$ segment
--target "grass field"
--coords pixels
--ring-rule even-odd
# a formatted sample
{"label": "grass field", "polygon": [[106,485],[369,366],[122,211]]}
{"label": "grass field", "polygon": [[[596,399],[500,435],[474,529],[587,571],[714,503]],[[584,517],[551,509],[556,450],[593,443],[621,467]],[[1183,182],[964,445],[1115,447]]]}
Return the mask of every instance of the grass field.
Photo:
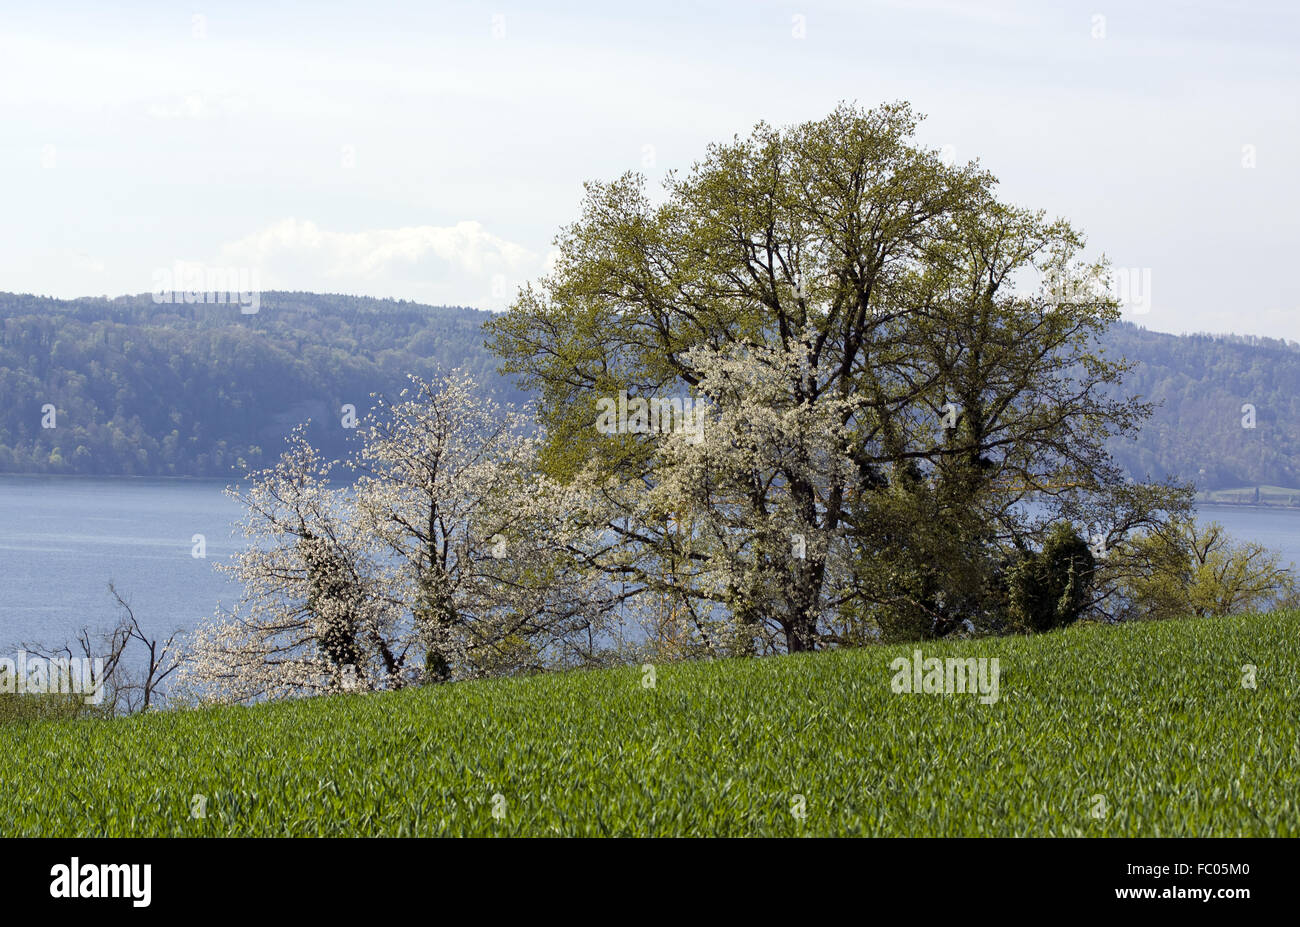
{"label": "grass field", "polygon": [[[1086,626],[1044,636],[922,645],[925,656],[997,656],[1001,672],[998,702],[983,705],[977,695],[894,694],[890,660],[912,655],[912,646],[657,667],[654,688],[644,687],[641,668],[467,683],[431,689],[100,720],[18,722],[0,725],[0,815],[6,835],[1291,835],[1300,833],[1300,615],[1288,613],[1113,627]],[[1257,688],[1243,687],[1243,664],[1257,666]]]}

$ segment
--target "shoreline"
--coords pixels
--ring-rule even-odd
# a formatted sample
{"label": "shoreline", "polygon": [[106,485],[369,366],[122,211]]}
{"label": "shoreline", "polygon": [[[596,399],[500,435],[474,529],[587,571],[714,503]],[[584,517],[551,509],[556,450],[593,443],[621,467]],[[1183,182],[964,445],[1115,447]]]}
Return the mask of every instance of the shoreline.
{"label": "shoreline", "polygon": [[1287,511],[1291,510],[1300,511],[1300,504],[1292,505],[1278,503],[1230,502],[1223,501],[1203,500],[1194,501],[1196,506],[1213,506],[1246,509],[1277,510]]}
{"label": "shoreline", "polygon": [[67,474],[12,472],[0,472],[0,479],[62,480],[103,481],[149,481],[185,483],[202,483],[206,482],[217,483],[229,483],[228,478],[216,476],[200,476],[182,475],[178,476],[127,474]]}
{"label": "shoreline", "polygon": [[[102,481],[107,482],[124,481],[187,484],[219,483],[225,486],[237,485],[247,478],[247,474],[228,477],[212,476],[127,474],[84,474],[9,472],[0,472],[0,480],[7,479],[42,481]],[[1194,500],[1195,507],[1214,506],[1238,509],[1281,510],[1300,510],[1300,502],[1294,505],[1277,502],[1244,502],[1208,499],[1198,493]],[[1300,488],[1294,493],[1300,500]]]}

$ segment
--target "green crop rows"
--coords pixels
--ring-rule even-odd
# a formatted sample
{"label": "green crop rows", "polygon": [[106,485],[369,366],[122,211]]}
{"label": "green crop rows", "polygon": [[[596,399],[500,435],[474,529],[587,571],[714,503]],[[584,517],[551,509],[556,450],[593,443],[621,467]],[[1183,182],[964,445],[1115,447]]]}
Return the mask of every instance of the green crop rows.
{"label": "green crop rows", "polygon": [[[912,654],[913,645],[752,660],[659,666],[653,688],[644,687],[641,667],[473,683],[368,696],[342,696],[258,706],[167,712],[118,720],[49,720],[0,724],[0,818],[6,835],[1292,835],[1300,831],[1300,746],[1297,741],[1300,615],[1279,614],[1113,627],[1079,627],[1045,636],[917,645],[929,656],[998,657],[1001,699],[985,706],[975,695],[894,694],[890,660]],[[1257,666],[1256,689],[1243,686],[1244,664]]]}

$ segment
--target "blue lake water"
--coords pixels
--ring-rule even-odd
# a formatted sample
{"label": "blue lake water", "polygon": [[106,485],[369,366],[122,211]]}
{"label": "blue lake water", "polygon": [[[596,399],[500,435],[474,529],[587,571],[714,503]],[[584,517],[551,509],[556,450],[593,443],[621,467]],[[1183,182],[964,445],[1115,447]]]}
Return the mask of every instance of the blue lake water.
{"label": "blue lake water", "polygon": [[[80,628],[105,629],[116,621],[117,609],[106,587],[110,579],[133,606],[145,630],[163,635],[178,627],[188,629],[238,600],[239,587],[213,567],[231,556],[243,542],[232,531],[240,506],[224,495],[221,481],[6,476],[0,476],[0,653],[10,653],[22,642],[56,644],[73,637]],[[1286,561],[1300,564],[1300,511],[1204,505],[1199,512],[1203,521],[1218,520],[1238,539],[1256,540],[1280,551]],[[206,559],[192,557],[192,536],[205,535]]]}
{"label": "blue lake water", "polygon": [[1295,564],[1300,566],[1300,510],[1286,509],[1252,508],[1243,506],[1199,505],[1198,517],[1201,522],[1216,521],[1223,525],[1234,539],[1254,541],[1268,546],[1281,554],[1284,564]]}
{"label": "blue lake water", "polygon": [[[73,637],[81,628],[102,629],[112,626],[120,613],[106,586],[111,581],[130,604],[144,629],[164,636],[175,628],[190,628],[213,614],[219,604],[233,605],[240,587],[213,568],[243,545],[231,532],[241,507],[223,494],[224,484],[219,481],[108,479],[0,475],[0,653],[9,653],[21,642],[56,644]],[[206,558],[192,557],[192,537],[204,534]]]}

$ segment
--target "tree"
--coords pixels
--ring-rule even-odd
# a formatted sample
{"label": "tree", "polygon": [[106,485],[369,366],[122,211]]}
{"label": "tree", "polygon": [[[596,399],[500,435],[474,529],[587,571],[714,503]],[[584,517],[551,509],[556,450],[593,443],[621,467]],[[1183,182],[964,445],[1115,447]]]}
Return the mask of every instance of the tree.
{"label": "tree", "polygon": [[[110,716],[151,710],[168,701],[162,686],[183,666],[185,659],[181,644],[182,631],[173,631],[165,638],[152,636],[141,626],[133,608],[112,582],[108,583],[108,591],[121,612],[117,623],[104,632],[93,634],[83,627],[72,642],[53,647],[40,644],[22,643],[23,649],[49,660],[102,660],[98,701],[88,707],[82,694],[46,695],[36,707],[37,715],[53,712],[61,716]],[[143,650],[140,659],[128,657],[137,649]]]}
{"label": "tree", "polygon": [[232,493],[246,506],[246,534],[252,541],[229,568],[244,584],[245,594],[235,611],[198,632],[186,681],[206,697],[238,700],[384,688],[585,663],[597,657],[606,623],[619,599],[601,578],[581,572],[576,565],[598,536],[576,516],[578,496],[535,472],[535,442],[523,433],[528,419],[482,398],[469,376],[454,374],[429,383],[412,376],[413,389],[392,403],[381,397],[357,434],[359,446],[347,463],[353,482],[337,482],[341,464],[325,461],[297,430],[277,466],[253,475],[249,489]]}
{"label": "tree", "polygon": [[242,701],[358,689],[398,688],[411,681],[406,659],[413,643],[402,620],[400,605],[385,593],[385,571],[376,556],[377,542],[358,529],[355,502],[344,489],[330,485],[335,463],[324,461],[303,436],[303,425],[290,434],[288,447],[274,467],[251,474],[248,488],[226,490],[245,506],[244,535],[250,542],[228,564],[217,565],[239,580],[244,592],[234,611],[195,631],[191,659],[182,673],[183,683],[202,697],[214,700]]}
{"label": "tree", "polygon": [[575,558],[597,536],[572,518],[573,502],[563,488],[537,474],[530,418],[482,397],[470,376],[458,372],[430,384],[412,376],[412,387],[393,404],[381,398],[361,435],[361,448],[351,463],[359,474],[355,487],[358,528],[380,544],[391,562],[386,588],[401,601],[412,604],[412,616],[425,658],[425,680],[431,682],[481,673],[485,667],[527,669],[572,647],[578,633],[599,632],[612,605],[600,580],[577,571]]}
{"label": "tree", "polygon": [[[727,628],[728,647],[800,650],[883,635],[940,636],[964,630],[1005,630],[1005,570],[1040,545],[1051,522],[1107,509],[1125,484],[1103,447],[1108,437],[1130,433],[1149,408],[1113,394],[1125,368],[1095,351],[1096,337],[1119,316],[1102,263],[1082,260],[1083,239],[1067,223],[998,202],[993,178],[973,164],[953,168],[911,141],[918,120],[904,103],[864,110],[842,105],[825,118],[781,131],[760,123],[750,137],[711,147],[685,178],[669,175],[662,204],[653,205],[638,174],[588,186],[581,217],[559,235],[557,269],[489,325],[492,347],[525,387],[539,390],[547,440],[540,457],[550,477],[599,491],[614,509],[607,528],[616,540],[595,564],[653,596],[671,592],[705,637]],[[710,410],[699,442],[659,429],[599,427],[601,403],[707,398]],[[1140,521],[1187,508],[1186,489],[1164,485],[1144,495]],[[685,508],[688,521],[665,516]]]}
{"label": "tree", "polygon": [[[105,664],[105,675],[111,694],[111,710],[148,711],[164,701],[162,688],[167,679],[182,667],[185,659],[178,639],[180,632],[174,631],[164,639],[151,636],[141,626],[132,607],[110,581],[108,589],[123,613],[117,626],[110,634],[109,658]],[[138,672],[131,672],[121,657],[131,642],[137,642],[144,652],[143,662]],[[88,633],[83,629],[80,640],[83,657],[93,658]]]}
{"label": "tree", "polygon": [[1278,556],[1256,542],[1234,542],[1217,521],[1203,527],[1191,518],[1181,518],[1132,539],[1120,553],[1130,565],[1124,584],[1134,618],[1149,619],[1221,616],[1237,612],[1296,604],[1300,594],[1293,568],[1282,567]]}

